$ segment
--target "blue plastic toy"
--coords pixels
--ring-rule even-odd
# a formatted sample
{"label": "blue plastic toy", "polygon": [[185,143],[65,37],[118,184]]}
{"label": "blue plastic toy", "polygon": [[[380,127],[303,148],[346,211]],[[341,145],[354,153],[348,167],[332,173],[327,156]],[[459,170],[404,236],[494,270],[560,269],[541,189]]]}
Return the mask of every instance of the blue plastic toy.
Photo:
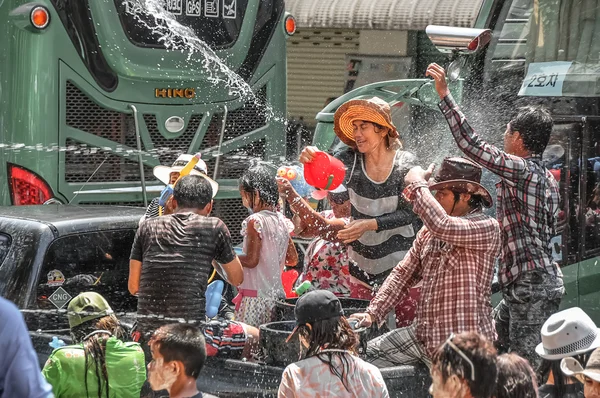
{"label": "blue plastic toy", "polygon": [[315,189],[311,186],[307,184],[304,178],[304,173],[302,168],[295,165],[289,166],[280,166],[277,172],[278,177],[284,178],[288,180],[291,184],[294,189],[301,197],[306,198],[311,197],[311,194]]}
{"label": "blue plastic toy", "polygon": [[216,280],[208,285],[205,293],[206,303],[206,316],[209,318],[214,318],[218,314],[224,287],[224,282],[221,280]]}
{"label": "blue plastic toy", "polygon": [[170,196],[172,196],[173,192],[173,185],[167,185],[163,190],[159,198],[159,205],[164,207],[166,204]]}
{"label": "blue plastic toy", "polygon": [[52,341],[48,343],[51,348],[56,349],[65,346],[66,344],[63,340],[58,338],[57,336],[53,336],[52,339]]}

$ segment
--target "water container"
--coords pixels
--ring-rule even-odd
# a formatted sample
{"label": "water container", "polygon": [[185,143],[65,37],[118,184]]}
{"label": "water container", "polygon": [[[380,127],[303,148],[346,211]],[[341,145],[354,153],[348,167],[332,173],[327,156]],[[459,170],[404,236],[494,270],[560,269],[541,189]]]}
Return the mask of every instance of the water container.
{"label": "water container", "polygon": [[224,282],[221,280],[216,280],[208,285],[205,293],[206,303],[206,316],[210,318],[214,318],[218,314],[224,287]]}

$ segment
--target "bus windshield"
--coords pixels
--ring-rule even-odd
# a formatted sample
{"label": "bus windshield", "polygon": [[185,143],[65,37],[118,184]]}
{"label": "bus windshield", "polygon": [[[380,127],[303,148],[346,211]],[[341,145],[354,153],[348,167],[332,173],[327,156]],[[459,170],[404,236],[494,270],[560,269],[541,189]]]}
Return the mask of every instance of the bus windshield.
{"label": "bus windshield", "polygon": [[[600,15],[597,11],[597,1],[574,2],[568,1],[556,2],[552,0],[514,0],[505,4],[494,32],[495,39],[486,57],[488,80],[518,80],[519,87],[510,86],[505,89],[517,90],[520,96],[568,96],[587,97],[600,95],[600,41],[596,39],[600,34]],[[505,79],[513,77],[518,79]]]}
{"label": "bus windshield", "polygon": [[[179,23],[192,29],[197,37],[213,48],[223,48],[234,44],[238,38],[249,0],[166,0],[164,7],[165,11],[171,13]],[[139,2],[131,0],[114,0],[125,32],[132,43],[138,46],[147,47],[164,48],[165,44],[162,37],[148,27],[153,27],[163,22],[142,12]]]}

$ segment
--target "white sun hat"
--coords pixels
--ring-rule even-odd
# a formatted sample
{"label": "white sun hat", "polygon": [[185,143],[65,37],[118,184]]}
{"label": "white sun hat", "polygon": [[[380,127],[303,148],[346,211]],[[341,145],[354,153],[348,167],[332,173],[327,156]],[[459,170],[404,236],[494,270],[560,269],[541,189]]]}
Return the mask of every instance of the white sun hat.
{"label": "white sun hat", "polygon": [[594,349],[600,347],[600,331],[592,320],[581,308],[575,307],[556,313],[549,317],[542,327],[541,334],[542,342],[536,348],[536,353],[541,357],[548,360],[556,360],[585,353]]}
{"label": "white sun hat", "polygon": [[[173,172],[180,172],[195,155],[190,154],[181,154],[174,162],[171,167],[160,165],[154,167],[153,172],[154,176],[166,185],[168,185],[170,181],[170,174]],[[212,197],[215,197],[219,188],[219,184],[208,176],[208,172],[206,164],[201,158],[190,173],[192,175],[198,175],[203,177],[211,183],[212,191]]]}

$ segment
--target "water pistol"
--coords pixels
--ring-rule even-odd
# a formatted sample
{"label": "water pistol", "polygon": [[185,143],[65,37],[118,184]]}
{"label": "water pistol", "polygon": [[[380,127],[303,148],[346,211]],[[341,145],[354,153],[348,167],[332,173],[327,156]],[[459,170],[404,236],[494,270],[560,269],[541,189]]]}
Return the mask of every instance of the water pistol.
{"label": "water pistol", "polygon": [[205,294],[206,304],[205,302],[206,316],[209,318],[214,318],[218,313],[221,302],[224,286],[224,282],[221,280],[217,280],[208,284]]}
{"label": "water pistol", "polygon": [[296,287],[295,291],[298,296],[299,297],[305,293],[308,292],[312,285],[310,281],[304,281],[304,282],[297,287]]}
{"label": "water pistol", "polygon": [[192,158],[183,168],[179,173],[180,174],[178,178],[173,185],[170,184],[165,187],[161,193],[159,200],[159,215],[160,217],[163,213],[168,200],[173,194],[173,188],[181,178],[189,174],[194,168],[200,159],[201,157],[201,153],[196,153]]}
{"label": "water pistol", "polygon": [[66,344],[63,340],[58,338],[57,336],[53,336],[52,339],[52,341],[47,344],[54,349],[57,349],[66,345]]}

